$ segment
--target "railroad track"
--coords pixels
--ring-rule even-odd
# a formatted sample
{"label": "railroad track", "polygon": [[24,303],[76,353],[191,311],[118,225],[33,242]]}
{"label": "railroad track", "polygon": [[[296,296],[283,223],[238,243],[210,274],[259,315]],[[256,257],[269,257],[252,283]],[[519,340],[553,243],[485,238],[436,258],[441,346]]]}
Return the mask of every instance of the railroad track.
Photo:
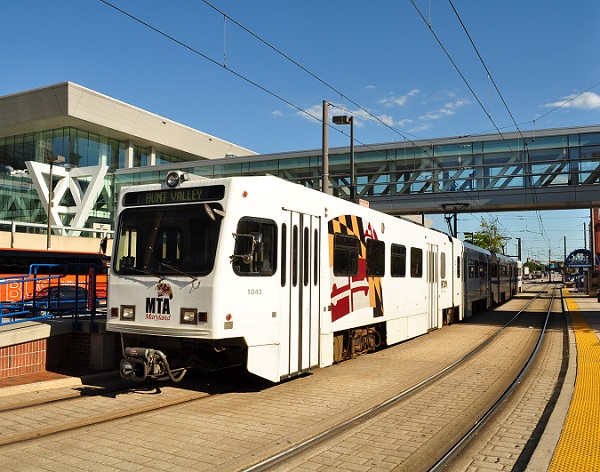
{"label": "railroad track", "polygon": [[[540,292],[520,311],[483,343],[447,367],[411,388],[340,424],[245,469],[245,472],[273,470],[310,470],[317,465],[330,463],[333,468],[344,469],[342,456],[357,459],[353,464],[402,470],[442,470],[469,443],[520,383],[534,359],[541,345],[555,300],[556,289],[552,287],[550,296],[546,291]],[[450,401],[444,403],[447,411],[442,415],[435,413],[436,421],[431,421],[431,411],[439,411],[440,398],[451,396]],[[546,305],[543,316],[539,316],[540,304]],[[391,437],[394,443],[385,451]],[[496,363],[499,358],[507,362]],[[515,345],[520,345],[522,349],[515,349]],[[368,437],[367,444],[360,445]],[[393,430],[392,436],[385,433]],[[498,364],[489,369],[490,364]],[[420,428],[424,424],[428,427]]]}

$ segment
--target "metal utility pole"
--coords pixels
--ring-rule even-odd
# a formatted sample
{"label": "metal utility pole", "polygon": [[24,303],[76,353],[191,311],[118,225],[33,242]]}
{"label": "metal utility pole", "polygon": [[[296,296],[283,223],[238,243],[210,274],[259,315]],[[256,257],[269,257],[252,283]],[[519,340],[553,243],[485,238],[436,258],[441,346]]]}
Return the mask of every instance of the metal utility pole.
{"label": "metal utility pole", "polygon": [[323,100],[322,131],[322,140],[323,166],[322,189],[322,193],[328,193],[329,181],[329,172],[328,149],[328,109],[329,103],[327,100]]}

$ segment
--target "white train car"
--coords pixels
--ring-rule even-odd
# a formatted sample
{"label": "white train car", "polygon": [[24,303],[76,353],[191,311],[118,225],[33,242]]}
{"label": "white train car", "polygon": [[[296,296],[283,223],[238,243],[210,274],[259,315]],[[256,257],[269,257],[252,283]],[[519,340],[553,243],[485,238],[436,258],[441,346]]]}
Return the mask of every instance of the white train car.
{"label": "white train car", "polygon": [[245,364],[250,372],[274,382],[372,350],[381,345],[391,345],[423,334],[463,317],[462,242],[447,235],[274,177],[238,177],[208,180],[172,171],[163,183],[125,188],[120,193],[109,285],[107,330],[121,333],[125,358],[121,364],[121,376],[134,380],[167,376],[178,381],[188,367],[215,368],[222,364]]}

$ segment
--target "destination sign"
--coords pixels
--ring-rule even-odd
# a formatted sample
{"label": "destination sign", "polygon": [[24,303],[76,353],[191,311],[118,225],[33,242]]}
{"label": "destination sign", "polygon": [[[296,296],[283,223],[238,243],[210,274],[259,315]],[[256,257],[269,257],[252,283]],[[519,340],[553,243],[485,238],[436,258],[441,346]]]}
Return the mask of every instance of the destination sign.
{"label": "destination sign", "polygon": [[213,186],[206,186],[191,188],[184,188],[150,191],[130,192],[125,194],[123,203],[125,206],[140,205],[154,205],[184,203],[193,203],[220,200],[224,197],[225,189],[224,185],[215,185]]}

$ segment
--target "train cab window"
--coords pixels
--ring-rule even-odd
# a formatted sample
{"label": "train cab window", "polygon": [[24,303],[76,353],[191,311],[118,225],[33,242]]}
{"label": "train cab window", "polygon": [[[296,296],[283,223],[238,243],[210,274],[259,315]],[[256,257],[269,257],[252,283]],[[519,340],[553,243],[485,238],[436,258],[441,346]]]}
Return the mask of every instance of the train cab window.
{"label": "train cab window", "polygon": [[385,272],[385,242],[369,238],[366,241],[366,272],[367,276],[375,276],[377,277],[384,276]]}
{"label": "train cab window", "polygon": [[159,256],[162,261],[167,261],[167,263],[179,263],[182,256],[182,240],[183,236],[179,228],[161,228],[157,242],[158,242],[158,251],[154,251],[155,255]]}
{"label": "train cab window", "polygon": [[445,252],[441,252],[440,257],[440,278],[445,280],[446,276],[446,254]]}
{"label": "train cab window", "polygon": [[410,259],[411,277],[418,278],[423,277],[423,250],[419,248],[412,247],[411,250]]}
{"label": "train cab window", "polygon": [[277,226],[274,221],[259,218],[243,217],[238,223],[237,230],[234,234],[235,241],[234,252],[231,258],[232,266],[235,273],[242,276],[269,276],[275,273],[276,267]]}
{"label": "train cab window", "polygon": [[392,277],[406,277],[406,248],[404,245],[392,244],[391,247],[391,265],[390,269]]}
{"label": "train cab window", "polygon": [[117,274],[124,275],[174,276],[195,277],[209,274],[213,270],[222,217],[210,216],[210,209],[221,210],[221,205],[211,202],[205,206],[185,205],[170,207],[168,211],[157,207],[131,208],[121,212],[118,233],[115,237],[115,246],[113,269]]}
{"label": "train cab window", "polygon": [[334,252],[333,271],[335,276],[356,276],[358,273],[358,259],[360,244],[359,239],[355,236],[336,233],[334,236]]}

